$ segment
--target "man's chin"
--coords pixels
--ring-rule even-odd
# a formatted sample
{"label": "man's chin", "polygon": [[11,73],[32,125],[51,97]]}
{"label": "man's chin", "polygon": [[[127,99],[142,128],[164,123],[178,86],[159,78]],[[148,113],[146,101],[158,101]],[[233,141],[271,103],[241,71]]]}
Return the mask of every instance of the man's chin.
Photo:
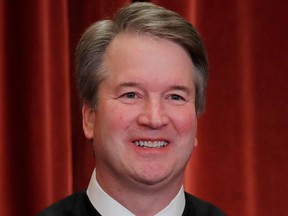
{"label": "man's chin", "polygon": [[139,183],[144,186],[155,186],[159,185],[159,186],[164,183],[168,181],[170,175],[171,174],[167,172],[165,173],[160,171],[151,172],[151,171],[148,173],[139,173],[134,179]]}

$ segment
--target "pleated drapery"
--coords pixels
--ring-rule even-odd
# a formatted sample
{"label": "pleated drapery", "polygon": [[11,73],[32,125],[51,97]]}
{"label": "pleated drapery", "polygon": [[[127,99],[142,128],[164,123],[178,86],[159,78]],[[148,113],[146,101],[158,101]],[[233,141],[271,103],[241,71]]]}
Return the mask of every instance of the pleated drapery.
{"label": "pleated drapery", "polygon": [[[202,36],[206,45],[210,64],[210,75],[207,93],[207,106],[206,113],[200,117],[198,125],[198,145],[186,170],[185,183],[186,190],[217,205],[230,216],[269,216],[288,215],[287,205],[288,195],[288,75],[287,71],[288,29],[288,2],[284,0],[269,1],[265,0],[224,0],[218,1],[182,0],[176,1],[154,0],[153,2],[166,7],[179,13],[195,24]],[[0,215],[34,215],[50,204],[76,191],[83,189],[87,186],[94,164],[92,148],[86,141],[82,131],[80,105],[75,88],[74,65],[74,54],[76,45],[83,31],[93,22],[110,16],[120,7],[130,2],[129,0],[34,0],[20,1],[0,0]]]}

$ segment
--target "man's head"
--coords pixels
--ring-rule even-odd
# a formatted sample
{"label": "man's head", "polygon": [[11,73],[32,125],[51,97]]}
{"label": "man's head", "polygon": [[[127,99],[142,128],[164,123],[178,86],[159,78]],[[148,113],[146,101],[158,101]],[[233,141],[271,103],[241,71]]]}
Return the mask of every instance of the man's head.
{"label": "man's head", "polygon": [[122,188],[133,193],[140,190],[147,192],[149,187],[151,193],[165,189],[170,195],[162,200],[163,204],[172,198],[179,190],[183,182],[184,170],[194,147],[197,143],[196,135],[197,127],[197,115],[204,109],[204,93],[207,77],[207,63],[203,46],[199,37],[191,25],[174,13],[149,3],[137,3],[120,10],[113,21],[102,21],[93,25],[84,33],[77,50],[78,77],[80,94],[84,102],[82,109],[84,134],[87,138],[93,140],[93,145],[97,169],[97,179],[108,194],[112,194],[117,198],[121,199],[122,195],[120,192]]}
{"label": "man's head", "polygon": [[79,94],[82,101],[88,104],[92,107],[97,107],[97,101],[99,84],[104,80],[107,75],[105,70],[103,58],[109,44],[119,35],[123,33],[129,33],[135,35],[148,35],[156,38],[169,40],[174,42],[183,47],[189,53],[196,71],[193,75],[195,87],[195,96],[196,94],[195,104],[197,115],[201,114],[205,108],[205,93],[208,76],[208,64],[205,49],[202,41],[199,35],[192,25],[177,14],[158,6],[148,3],[134,3],[120,10],[115,16],[113,20],[103,20],[92,25],[83,35],[78,45],[76,53],[76,62],[77,82]]}

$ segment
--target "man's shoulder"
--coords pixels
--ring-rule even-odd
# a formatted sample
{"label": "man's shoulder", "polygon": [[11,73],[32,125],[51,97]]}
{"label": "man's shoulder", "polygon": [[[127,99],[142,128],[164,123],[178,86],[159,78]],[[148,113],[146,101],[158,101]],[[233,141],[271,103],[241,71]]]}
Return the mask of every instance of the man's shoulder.
{"label": "man's shoulder", "polygon": [[86,193],[86,191],[80,191],[82,192],[75,193],[53,204],[47,208],[42,211],[42,212],[37,215],[40,216],[79,216],[77,215],[86,216],[91,215],[100,216],[100,215],[93,206],[90,201]]}
{"label": "man's shoulder", "polygon": [[184,208],[183,216],[188,216],[192,215],[199,216],[225,216],[225,214],[219,209],[215,206],[194,196],[190,194],[185,192],[185,198],[186,202],[185,209]]}

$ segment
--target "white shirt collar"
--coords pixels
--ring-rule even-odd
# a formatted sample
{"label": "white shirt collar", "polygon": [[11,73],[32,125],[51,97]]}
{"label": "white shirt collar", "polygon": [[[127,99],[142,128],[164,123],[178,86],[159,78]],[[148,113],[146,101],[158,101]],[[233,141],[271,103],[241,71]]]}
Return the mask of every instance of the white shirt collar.
{"label": "white shirt collar", "polygon": [[[127,209],[118,202],[115,200],[105,192],[103,190],[98,183],[96,179],[96,170],[94,170],[91,177],[90,182],[87,189],[87,194],[91,203],[92,203],[94,207],[101,215],[106,216],[134,216],[134,214]],[[184,210],[185,206],[185,196],[183,186],[182,186],[178,193],[175,197],[170,203],[169,205],[156,214],[155,216],[181,216]]]}

